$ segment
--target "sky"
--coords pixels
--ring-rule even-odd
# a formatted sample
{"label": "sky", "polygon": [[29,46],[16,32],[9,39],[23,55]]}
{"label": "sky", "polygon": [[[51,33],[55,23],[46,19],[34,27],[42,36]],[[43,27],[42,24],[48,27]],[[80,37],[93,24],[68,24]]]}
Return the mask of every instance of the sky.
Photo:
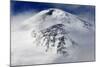
{"label": "sky", "polygon": [[11,15],[14,15],[12,16],[20,14],[24,12],[28,12],[32,11],[36,12],[36,13],[46,9],[52,8],[56,8],[61,9],[67,12],[80,16],[88,20],[89,21],[93,21],[94,23],[95,19],[95,6],[91,5],[85,5],[71,4],[66,4],[54,3],[50,3],[36,2],[31,2],[21,1],[17,1],[11,0]]}

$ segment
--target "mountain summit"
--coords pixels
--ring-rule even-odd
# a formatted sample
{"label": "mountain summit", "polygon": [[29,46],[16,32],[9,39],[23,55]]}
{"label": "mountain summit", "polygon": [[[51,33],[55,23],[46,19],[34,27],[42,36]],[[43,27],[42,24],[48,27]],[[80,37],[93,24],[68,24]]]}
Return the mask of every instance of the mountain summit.
{"label": "mountain summit", "polygon": [[36,30],[44,29],[56,24],[64,24],[67,28],[68,29],[74,29],[83,31],[87,30],[91,28],[92,24],[91,24],[79,17],[68,12],[58,9],[54,8],[52,8],[45,10],[41,11],[34,16],[28,19],[29,20],[24,20],[26,21],[22,24],[25,29],[38,29]]}

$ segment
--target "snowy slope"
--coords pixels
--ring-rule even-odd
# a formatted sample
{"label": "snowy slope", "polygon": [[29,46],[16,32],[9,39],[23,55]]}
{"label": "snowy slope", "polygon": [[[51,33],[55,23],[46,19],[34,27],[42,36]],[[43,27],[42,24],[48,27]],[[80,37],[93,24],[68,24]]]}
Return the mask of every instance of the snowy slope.
{"label": "snowy slope", "polygon": [[94,26],[81,18],[77,16],[59,9],[52,8],[50,9],[44,10],[25,20],[17,26],[14,28],[12,24],[13,31],[11,32],[12,40],[11,45],[12,43],[12,61],[12,65],[24,65],[37,64],[54,63],[68,62],[83,61],[89,61],[94,60]]}
{"label": "snowy slope", "polygon": [[[25,20],[25,21],[22,25],[26,26],[24,27],[31,29],[29,28],[33,28],[34,25],[34,28],[39,29],[45,28],[44,29],[56,24],[62,24],[66,25],[67,28],[74,28],[79,30],[83,30],[87,28],[86,27],[88,28],[92,26],[92,25],[84,20],[83,20],[79,17],[70,13],[63,11],[63,10],[51,8],[52,9],[44,10],[40,12],[34,16],[27,20]],[[35,24],[33,23],[36,22]],[[51,11],[51,15],[50,13]]]}

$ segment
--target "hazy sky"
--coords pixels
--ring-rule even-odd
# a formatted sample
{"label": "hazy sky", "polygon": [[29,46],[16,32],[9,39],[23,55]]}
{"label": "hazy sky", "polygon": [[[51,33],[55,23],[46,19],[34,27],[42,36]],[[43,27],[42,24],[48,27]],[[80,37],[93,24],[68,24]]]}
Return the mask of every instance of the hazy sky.
{"label": "hazy sky", "polygon": [[95,20],[95,6],[89,5],[82,5],[68,4],[64,4],[50,3],[45,3],[41,2],[43,3],[39,2],[30,2],[20,1],[16,1],[12,0],[11,3],[11,15],[14,15],[12,16],[19,14],[24,13],[22,12],[27,12],[32,11],[37,12],[47,9],[51,8],[55,8],[62,9],[63,10],[71,13],[82,17],[87,20],[91,22],[91,21],[94,22]]}

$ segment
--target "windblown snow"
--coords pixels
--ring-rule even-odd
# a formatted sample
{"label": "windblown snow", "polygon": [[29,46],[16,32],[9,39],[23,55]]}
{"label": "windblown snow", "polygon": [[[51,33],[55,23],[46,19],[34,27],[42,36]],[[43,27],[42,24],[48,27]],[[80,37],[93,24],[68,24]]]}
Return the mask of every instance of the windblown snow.
{"label": "windblown snow", "polygon": [[[11,25],[11,62],[12,66],[17,65],[26,65],[39,64],[56,63],[70,62],[87,61],[93,61],[94,59],[94,25],[91,24],[81,18],[77,16],[62,10],[54,8],[52,8],[50,9],[44,10],[34,15],[34,13],[32,16],[32,13],[27,15],[29,16],[28,17],[24,17],[28,14],[24,15],[20,15],[20,19],[24,19],[22,20],[18,20],[19,16],[13,17],[12,16]],[[15,22],[16,20],[16,24]]]}

